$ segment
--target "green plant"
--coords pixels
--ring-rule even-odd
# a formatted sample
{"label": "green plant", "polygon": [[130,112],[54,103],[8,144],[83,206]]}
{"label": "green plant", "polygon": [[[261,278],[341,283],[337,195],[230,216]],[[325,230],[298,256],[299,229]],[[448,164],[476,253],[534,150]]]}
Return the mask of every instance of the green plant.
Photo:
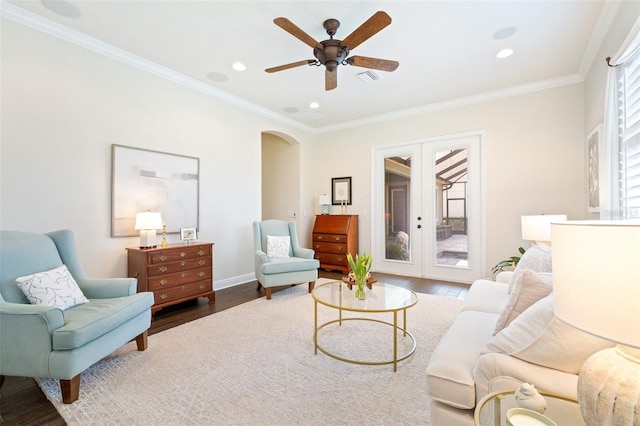
{"label": "green plant", "polygon": [[365,277],[369,271],[372,265],[372,259],[370,254],[363,253],[361,256],[356,253],[355,260],[349,252],[347,258],[349,264],[356,278],[361,277]]}
{"label": "green plant", "polygon": [[[494,275],[499,273],[503,271],[508,268],[515,268],[519,262],[521,258],[521,256],[513,256],[505,260],[503,260],[498,263],[492,268],[492,272]],[[519,247],[518,250],[521,255],[523,255],[526,251],[523,247]]]}

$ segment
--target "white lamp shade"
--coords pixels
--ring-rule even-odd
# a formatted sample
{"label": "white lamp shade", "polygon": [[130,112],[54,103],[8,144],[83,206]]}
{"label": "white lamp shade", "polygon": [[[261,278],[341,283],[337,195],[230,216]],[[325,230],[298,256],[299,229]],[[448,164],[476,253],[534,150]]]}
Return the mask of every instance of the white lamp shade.
{"label": "white lamp shade", "polygon": [[565,222],[567,219],[567,215],[529,215],[527,216],[521,216],[522,240],[529,240],[539,242],[551,242],[551,222]]}
{"label": "white lamp shade", "polygon": [[329,196],[325,194],[326,195],[320,195],[319,198],[318,204],[321,205],[327,205],[331,204],[330,198]]}
{"label": "white lamp shade", "polygon": [[557,317],[579,329],[603,338],[628,346],[640,348],[640,221],[570,221],[551,224],[553,251],[552,252],[553,272],[554,312]]}
{"label": "white lamp shade", "polygon": [[162,229],[163,226],[160,212],[153,212],[147,211],[145,212],[141,212],[136,214],[135,230],[149,230]]}

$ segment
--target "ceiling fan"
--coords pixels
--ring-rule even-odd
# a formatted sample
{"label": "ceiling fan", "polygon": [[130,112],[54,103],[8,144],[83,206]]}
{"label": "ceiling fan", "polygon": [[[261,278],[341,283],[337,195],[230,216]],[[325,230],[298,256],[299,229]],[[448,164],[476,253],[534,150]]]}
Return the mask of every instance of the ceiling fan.
{"label": "ceiling fan", "polygon": [[331,90],[337,88],[337,65],[349,65],[391,72],[400,64],[396,61],[360,56],[348,56],[350,51],[371,37],[391,23],[391,19],[388,14],[382,11],[378,11],[343,40],[333,38],[341,23],[336,19],[328,19],[322,24],[330,38],[319,43],[286,18],[282,17],[274,19],[274,23],[309,46],[313,48],[314,60],[305,60],[265,69],[266,72],[271,73],[280,71],[304,65],[315,66],[325,65],[325,90]]}

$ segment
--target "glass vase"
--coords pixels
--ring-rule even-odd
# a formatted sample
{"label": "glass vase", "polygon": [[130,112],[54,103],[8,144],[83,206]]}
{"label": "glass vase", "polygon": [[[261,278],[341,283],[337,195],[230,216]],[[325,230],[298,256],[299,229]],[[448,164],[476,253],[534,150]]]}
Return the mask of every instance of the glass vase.
{"label": "glass vase", "polygon": [[365,289],[366,280],[366,276],[359,277],[357,276],[355,277],[356,283],[356,285],[355,298],[359,300],[363,300],[366,298]]}

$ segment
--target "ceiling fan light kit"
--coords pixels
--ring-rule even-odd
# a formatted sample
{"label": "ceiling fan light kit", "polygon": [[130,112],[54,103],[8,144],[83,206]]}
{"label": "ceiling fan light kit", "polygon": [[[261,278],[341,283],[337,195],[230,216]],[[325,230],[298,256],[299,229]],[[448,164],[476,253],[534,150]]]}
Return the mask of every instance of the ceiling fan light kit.
{"label": "ceiling fan light kit", "polygon": [[391,23],[391,18],[384,11],[378,11],[343,40],[333,38],[341,23],[336,19],[331,18],[324,21],[323,26],[330,38],[324,41],[318,42],[286,18],[281,17],[274,19],[274,23],[312,48],[315,60],[305,60],[265,69],[267,73],[272,73],[304,65],[325,66],[325,90],[331,90],[337,88],[337,69],[339,65],[349,65],[391,72],[395,70],[400,65],[397,61],[359,56],[349,57],[350,51],[371,37]]}

